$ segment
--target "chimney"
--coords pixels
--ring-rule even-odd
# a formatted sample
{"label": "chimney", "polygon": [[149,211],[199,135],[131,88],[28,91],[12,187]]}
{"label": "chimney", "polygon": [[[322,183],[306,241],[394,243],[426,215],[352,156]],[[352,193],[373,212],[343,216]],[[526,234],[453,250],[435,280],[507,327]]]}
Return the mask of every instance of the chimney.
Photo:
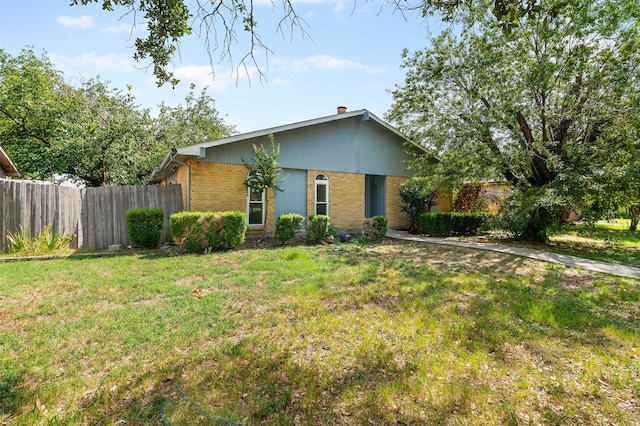
{"label": "chimney", "polygon": [[338,106],[337,109],[337,114],[343,114],[347,112],[347,107],[343,106]]}

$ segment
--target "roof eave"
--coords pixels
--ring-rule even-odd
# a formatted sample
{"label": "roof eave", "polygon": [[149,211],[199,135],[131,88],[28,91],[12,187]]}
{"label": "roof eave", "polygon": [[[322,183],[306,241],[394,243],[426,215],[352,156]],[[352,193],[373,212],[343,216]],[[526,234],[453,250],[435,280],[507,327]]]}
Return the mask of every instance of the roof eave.
{"label": "roof eave", "polygon": [[5,172],[6,176],[16,177],[20,177],[21,175],[12,161],[3,149],[0,146],[0,166]]}

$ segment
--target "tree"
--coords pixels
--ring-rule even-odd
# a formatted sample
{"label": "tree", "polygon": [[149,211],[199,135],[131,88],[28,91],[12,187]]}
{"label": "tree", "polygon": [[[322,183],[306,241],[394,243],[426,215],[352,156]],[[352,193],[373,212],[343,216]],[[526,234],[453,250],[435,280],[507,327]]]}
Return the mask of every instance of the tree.
{"label": "tree", "polygon": [[[136,38],[135,44],[136,51],[133,58],[138,61],[151,60],[151,66],[159,86],[168,83],[175,85],[179,82],[168,68],[182,38],[196,32],[202,34],[205,39],[210,59],[213,64],[213,55],[219,52],[220,58],[232,61],[231,46],[238,41],[238,27],[248,35],[250,46],[248,52],[239,60],[238,68],[246,67],[247,60],[257,65],[256,52],[260,50],[269,51],[257,30],[257,20],[253,0],[197,0],[191,11],[186,0],[71,0],[71,5],[85,5],[91,3],[101,3],[104,11],[113,11],[117,7],[123,8],[130,14],[135,17],[139,14],[144,17],[147,29],[147,38]],[[282,32],[284,27],[289,27],[292,31],[297,28],[303,32],[306,24],[294,9],[292,0],[281,0],[282,17],[275,30]],[[199,25],[197,30],[191,26],[192,20]]]}
{"label": "tree", "polygon": [[213,99],[206,94],[206,88],[196,99],[192,89],[186,99],[186,106],[170,107],[161,104],[158,119],[152,119],[149,109],[140,109],[130,89],[125,91],[113,88],[96,78],[86,80],[78,88],[65,83],[61,73],[54,69],[46,56],[38,57],[31,50],[25,49],[15,58],[0,49],[0,141],[25,178],[48,180],[64,179],[81,182],[89,186],[143,184],[150,183],[151,172],[158,166],[170,148],[192,144],[229,135],[234,127],[226,125],[215,108]]}
{"label": "tree", "polygon": [[110,88],[108,84],[97,79],[90,79],[77,88],[65,83],[61,74],[54,69],[45,55],[39,58],[30,50],[24,50],[15,58],[0,50],[0,137],[6,150],[23,173],[23,177],[44,180],[68,179],[78,181],[90,186],[114,184],[133,184],[148,181],[151,170],[161,161],[162,155],[154,155],[153,124],[147,110],[138,110],[131,93]]}
{"label": "tree", "polygon": [[546,228],[559,217],[559,212],[568,205],[585,205],[597,198],[600,187],[595,180],[580,181],[587,176],[594,176],[600,165],[592,153],[619,147],[611,144],[612,128],[630,120],[624,110],[625,100],[638,90],[637,69],[640,38],[638,34],[639,7],[632,0],[615,0],[562,2],[558,1],[536,2],[536,13],[518,14],[508,32],[494,17],[494,1],[478,0],[458,22],[457,29],[449,29],[431,40],[432,47],[412,55],[404,51],[404,67],[407,71],[405,84],[393,90],[394,104],[387,118],[394,122],[415,141],[422,144],[442,161],[421,164],[423,173],[432,173],[452,183],[492,178],[505,180],[515,188],[510,217],[518,217],[517,212],[531,217],[531,221],[524,220],[516,233],[523,238],[546,239]]}
{"label": "tree", "polygon": [[64,95],[72,90],[64,82],[61,74],[53,69],[52,65],[46,56],[38,57],[30,50],[23,50],[19,56],[13,57],[0,48],[0,142],[19,168],[24,178],[41,178],[48,177],[61,167],[61,159],[56,146],[59,136],[64,130],[66,103]]}
{"label": "tree", "polygon": [[194,93],[195,85],[191,84],[191,89],[186,97],[184,106],[181,104],[175,107],[168,106],[163,102],[159,107],[159,113],[155,123],[156,139],[165,145],[173,148],[196,144],[217,139],[231,135],[235,132],[235,126],[225,124],[215,106],[215,100],[207,94],[207,88],[203,89],[197,99]]}
{"label": "tree", "polygon": [[66,162],[60,172],[67,176],[79,179],[90,186],[142,184],[149,181],[150,173],[162,159],[160,147],[153,138],[154,131],[153,124],[149,111],[145,109],[141,110],[136,106],[134,96],[128,91],[110,88],[107,83],[96,79],[90,79],[75,91],[73,101],[65,113],[73,121],[60,136],[59,148],[62,157]]}
{"label": "tree", "polygon": [[592,151],[586,161],[596,162],[598,167],[584,167],[586,176],[583,180],[595,182],[600,189],[594,198],[592,204],[593,213],[596,217],[604,211],[610,211],[625,208],[631,217],[630,230],[636,232],[640,218],[640,92],[636,92],[633,97],[628,99],[625,109],[625,119],[618,121],[603,137],[610,142],[608,149],[597,149],[597,147],[590,147]]}
{"label": "tree", "polygon": [[[251,161],[248,162],[243,159],[242,160],[249,173],[245,184],[249,189],[258,193],[262,193],[267,190],[271,190],[275,198],[276,192],[282,192],[281,184],[283,180],[281,176],[282,169],[280,169],[277,162],[280,151],[280,146],[275,144],[275,138],[273,134],[268,135],[271,147],[269,152],[262,144],[258,147],[254,143]],[[263,228],[263,239],[266,235],[266,223],[268,223],[268,197],[266,195],[264,205],[265,213],[264,217],[265,225]]]}

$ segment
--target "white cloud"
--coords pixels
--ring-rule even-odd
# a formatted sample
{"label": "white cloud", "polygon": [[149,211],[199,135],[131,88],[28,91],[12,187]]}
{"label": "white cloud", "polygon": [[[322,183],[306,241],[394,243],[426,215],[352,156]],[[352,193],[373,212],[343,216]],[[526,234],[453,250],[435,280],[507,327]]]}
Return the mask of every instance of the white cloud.
{"label": "white cloud", "polygon": [[75,18],[68,16],[57,16],[56,22],[66,27],[81,29],[85,29],[93,27],[93,18],[86,15],[82,15],[82,16]]}
{"label": "white cloud", "polygon": [[274,80],[270,82],[273,86],[282,88],[285,90],[289,90],[292,84],[291,80],[284,79],[279,77],[274,79]]}
{"label": "white cloud", "polygon": [[61,68],[65,71],[79,71],[84,72],[89,68],[97,68],[100,70],[107,70],[132,71],[136,70],[136,64],[130,55],[119,55],[115,54],[101,55],[96,55],[92,53],[88,53],[77,56],[66,56],[53,53],[49,55],[50,59],[57,67]]}
{"label": "white cloud", "polygon": [[260,79],[260,75],[258,69],[254,67],[241,68],[237,71],[221,70],[219,69],[213,70],[210,65],[187,65],[178,67],[173,72],[175,77],[179,79],[181,83],[187,86],[192,83],[199,87],[208,86],[213,93],[220,93],[247,83],[258,84]]}
{"label": "white cloud", "polygon": [[343,2],[339,2],[334,6],[333,11],[336,13],[342,12],[345,8],[345,4]]}
{"label": "white cloud", "polygon": [[367,74],[375,74],[383,71],[359,62],[347,59],[343,59],[324,54],[319,55],[315,55],[302,59],[287,61],[282,60],[274,61],[280,70],[285,71],[291,71],[297,73],[307,72],[312,70],[331,71],[337,71],[354,70],[363,72]]}

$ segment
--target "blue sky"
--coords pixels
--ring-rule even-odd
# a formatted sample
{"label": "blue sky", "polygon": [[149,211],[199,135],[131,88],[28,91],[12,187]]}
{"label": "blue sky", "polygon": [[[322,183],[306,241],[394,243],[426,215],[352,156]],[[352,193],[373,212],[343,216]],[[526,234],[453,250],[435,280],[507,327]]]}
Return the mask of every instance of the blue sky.
{"label": "blue sky", "polygon": [[282,16],[280,3],[273,4],[268,0],[255,0],[258,29],[271,53],[258,52],[258,64],[265,77],[261,80],[252,63],[238,74],[234,66],[246,52],[249,46],[239,33],[239,44],[232,46],[233,63],[218,60],[219,52],[214,57],[214,77],[204,39],[193,35],[182,41],[179,56],[175,57],[173,65],[175,75],[182,81],[174,90],[169,84],[158,89],[150,69],[132,59],[134,38],[145,33],[143,18],[138,16],[135,28],[133,15],[123,15],[126,10],[102,11],[99,5],[69,6],[69,0],[0,0],[0,48],[16,56],[25,47],[32,47],[37,54],[46,51],[57,69],[63,71],[67,81],[72,83],[98,76],[113,87],[123,89],[131,85],[137,101],[143,107],[155,108],[162,102],[174,106],[184,101],[190,83],[195,83],[198,91],[206,86],[225,122],[237,126],[238,131],[245,132],[334,114],[338,105],[345,105],[351,110],[366,108],[380,117],[391,107],[392,99],[388,91],[404,81],[404,72],[400,69],[402,49],[419,50],[427,46],[429,32],[439,32],[440,24],[436,21],[427,22],[417,14],[403,15],[378,1],[294,0],[296,11],[307,22],[306,35],[285,29],[284,35],[276,32],[277,23]]}

